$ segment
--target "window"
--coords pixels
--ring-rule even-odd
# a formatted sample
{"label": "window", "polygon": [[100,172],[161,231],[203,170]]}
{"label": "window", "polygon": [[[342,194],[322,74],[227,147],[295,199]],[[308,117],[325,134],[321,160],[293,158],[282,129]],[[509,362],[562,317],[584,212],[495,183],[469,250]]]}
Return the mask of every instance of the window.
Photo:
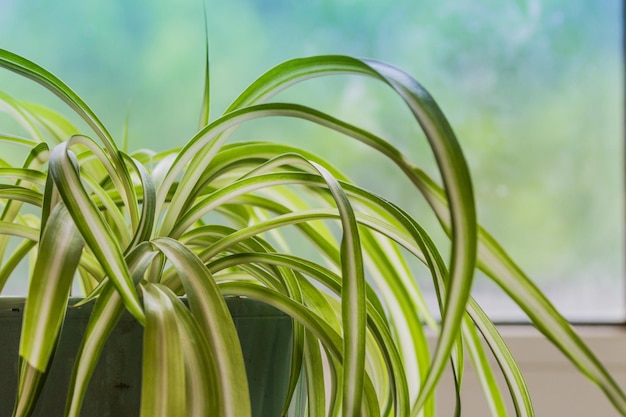
{"label": "window", "polygon": [[[229,101],[261,72],[286,59],[304,55],[339,53],[373,57],[395,64],[411,73],[430,90],[448,116],[464,147],[474,176],[481,221],[571,320],[618,322],[626,317],[623,270],[624,226],[622,6],[619,0],[592,2],[580,0],[472,1],[369,0],[367,6],[355,1],[290,2],[283,0],[238,0],[227,2],[207,1],[213,88],[213,116],[224,110]],[[45,66],[72,86],[103,118],[110,130],[119,137],[129,114],[129,148],[162,148],[187,141],[195,131],[202,87],[204,35],[201,2],[140,4],[117,1],[90,3],[73,0],[49,5],[33,1],[0,0],[0,38],[2,47],[19,53]],[[332,80],[297,87],[314,104],[393,139],[410,157],[428,166],[425,143],[401,123],[406,114],[381,86],[356,79],[341,87]],[[305,126],[309,136],[283,139],[310,143],[311,149],[331,159],[338,158],[348,173],[391,199],[407,198],[405,184],[394,181],[391,169],[389,180],[375,180],[368,176],[369,154],[365,148],[350,152],[336,151],[345,141],[317,138],[318,131]],[[511,304],[500,303],[499,291],[480,277],[475,286],[476,297],[499,320],[518,320],[521,316]],[[19,82],[9,74],[1,73],[2,88],[16,95],[35,98],[42,90]],[[248,139],[276,139],[265,124],[238,134]],[[19,283],[10,282],[4,294],[24,292]],[[58,108],[57,100],[44,93],[44,100]],[[379,103],[368,100],[370,93],[381,97]],[[428,227],[438,227],[426,217]],[[387,166],[380,162],[380,170],[387,172]]]}

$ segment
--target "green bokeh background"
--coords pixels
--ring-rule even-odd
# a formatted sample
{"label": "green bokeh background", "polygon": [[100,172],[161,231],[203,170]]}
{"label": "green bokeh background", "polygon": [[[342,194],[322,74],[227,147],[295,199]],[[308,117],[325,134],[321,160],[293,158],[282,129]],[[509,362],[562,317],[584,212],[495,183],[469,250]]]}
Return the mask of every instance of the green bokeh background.
{"label": "green bokeh background", "polygon": [[[405,69],[426,86],[447,113],[464,147],[474,176],[481,222],[497,237],[526,270],[573,320],[624,320],[623,234],[624,226],[622,2],[618,1],[555,0],[501,1],[412,0],[326,1],[248,0],[206,1],[211,60],[213,117],[221,113],[243,88],[269,67],[289,58],[330,53],[353,54],[387,61]],[[86,1],[0,0],[0,47],[22,54],[52,71],[76,90],[120,140],[127,117],[130,149],[147,147],[158,150],[182,145],[197,131],[203,81],[204,18],[202,1]],[[314,80],[278,97],[282,100],[296,98],[386,136],[411,157],[432,170],[432,162],[426,144],[397,99],[375,82],[337,76],[328,80]],[[357,182],[411,208],[419,218],[424,207],[391,166],[364,148],[302,122],[255,122],[237,134],[238,139],[291,141],[333,160]],[[53,96],[3,71],[0,75],[0,90],[63,109]],[[474,288],[489,310],[503,319],[516,319],[518,313],[481,279]],[[13,127],[1,116],[0,132]],[[437,227],[427,214],[422,219],[431,228]]]}

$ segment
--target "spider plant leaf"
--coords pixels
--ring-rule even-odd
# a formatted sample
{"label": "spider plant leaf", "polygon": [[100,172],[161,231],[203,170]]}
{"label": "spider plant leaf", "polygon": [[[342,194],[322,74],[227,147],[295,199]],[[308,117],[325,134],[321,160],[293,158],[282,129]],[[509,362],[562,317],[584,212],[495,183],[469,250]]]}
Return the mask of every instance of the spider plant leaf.
{"label": "spider plant leaf", "polygon": [[68,390],[65,413],[65,417],[75,417],[79,416],[87,388],[106,340],[124,311],[124,305],[120,296],[111,282],[107,280],[107,285],[103,286],[88,322],[73,368]]}
{"label": "spider plant leaf", "polygon": [[183,215],[178,220],[171,231],[170,236],[176,238],[180,237],[188,228],[212,210],[235,199],[235,198],[261,189],[265,189],[281,185],[295,185],[318,186],[327,187],[326,183],[320,179],[319,175],[289,172],[279,172],[249,177],[239,180],[216,190],[212,193],[200,199]]}
{"label": "spider plant leaf", "polygon": [[[496,327],[487,316],[474,299],[470,299],[468,306],[468,313],[496,360],[505,379],[516,414],[520,417],[531,417],[535,415],[527,387],[520,369],[508,347]],[[482,384],[489,387],[483,390],[487,396],[488,403],[494,415],[502,414],[501,396],[498,387],[494,386],[489,365],[483,366],[479,364],[484,361],[484,356],[479,350],[481,346],[473,334],[467,338],[471,356],[476,357],[474,360],[476,372]],[[472,331],[471,327],[467,325],[465,331]]]}
{"label": "spider plant leaf", "polygon": [[116,237],[121,247],[128,247],[131,240],[131,230],[128,228],[124,214],[120,211],[118,206],[111,193],[104,189],[99,182],[83,171],[81,177],[81,181],[94,204],[102,215],[106,223],[109,227],[112,235]]}
{"label": "spider plant leaf", "polygon": [[[116,153],[117,158],[113,157],[108,153],[104,152],[98,144],[92,139],[83,135],[74,135],[66,141],[68,149],[78,144],[87,148],[89,157],[93,159],[97,159],[102,165],[108,175],[104,177],[115,185],[116,190],[122,190],[126,192],[120,194],[125,208],[127,208],[131,221],[131,228],[137,228],[138,220],[138,209],[132,183],[129,172],[124,162],[129,158],[121,152]],[[119,168],[120,163],[124,169]]]}
{"label": "spider plant leaf", "polygon": [[284,144],[267,142],[251,142],[237,143],[225,144],[215,156],[210,165],[206,167],[194,190],[192,191],[192,195],[197,196],[205,185],[214,181],[222,175],[230,173],[238,169],[252,168],[257,167],[264,162],[283,154],[297,154],[308,160],[323,166],[336,178],[343,181],[347,181],[347,178],[336,169],[325,162],[324,159],[319,157],[314,154],[298,148]]}
{"label": "spider plant leaf", "polygon": [[43,384],[59,335],[65,314],[72,281],[84,244],[67,211],[63,205],[56,205],[42,234],[36,261],[29,287],[24,313],[19,347],[21,362],[18,385],[18,395],[14,411],[14,416],[30,415]]}
{"label": "spider plant leaf", "polygon": [[205,40],[205,62],[204,83],[199,128],[201,129],[209,123],[210,119],[210,102],[211,98],[210,93],[211,90],[210,85],[210,51],[209,46],[208,25],[206,8],[206,4],[204,4],[204,18]]}
{"label": "spider plant leaf", "polygon": [[[290,268],[274,268],[268,264],[262,265],[268,269],[253,265],[247,261],[256,262],[255,258],[246,253],[237,253],[231,256],[227,256],[206,265],[214,274],[231,267],[236,267],[244,270],[244,276],[249,275],[261,283],[289,295],[291,299],[300,303],[306,298],[308,307],[313,309],[324,321],[332,326],[336,331],[340,331],[340,325],[339,321],[322,292],[316,288]],[[321,363],[320,348],[317,339],[306,335],[304,329],[299,323],[293,323],[292,354],[290,375],[282,415],[286,415],[300,379],[301,369],[304,359],[304,364],[308,402],[309,415],[323,415],[325,408],[324,368],[312,365],[316,363]],[[293,280],[296,288],[301,288],[303,296],[292,297],[280,281]],[[217,275],[228,280],[232,278],[233,273]],[[341,391],[335,386],[333,398]],[[252,281],[251,285],[258,285],[256,281]],[[270,275],[276,274],[276,279]],[[261,253],[265,253],[261,247]],[[240,283],[241,278],[237,278]],[[217,285],[221,285],[220,280]]]}
{"label": "spider plant leaf", "polygon": [[37,229],[24,225],[16,223],[0,221],[0,235],[8,235],[21,237],[36,242],[39,240],[39,232]]}
{"label": "spider plant leaf", "polygon": [[[7,259],[4,260],[1,268],[0,269],[0,294],[4,286],[11,275],[15,269],[19,264],[28,254],[37,243],[37,240],[26,239],[19,244],[10,254]],[[33,236],[35,232],[33,229]]]}
{"label": "spider plant leaf", "polygon": [[123,178],[123,197],[128,207],[132,223],[136,224],[138,216],[135,206],[129,203],[133,200],[133,192],[129,175],[125,165],[119,155],[119,151],[114,141],[105,126],[91,109],[79,96],[57,77],[32,61],[4,49],[0,49],[0,66],[36,82],[45,87],[72,108],[94,131],[101,140],[111,156],[116,169]]}
{"label": "spider plant leaf", "polygon": [[[390,220],[388,216],[383,217],[386,221],[382,221],[377,217],[358,214],[357,219],[360,225],[368,227],[362,234],[367,259],[371,265],[368,270],[378,294],[384,301],[391,319],[389,325],[390,329],[396,336],[395,340],[403,354],[403,369],[409,381],[408,386],[411,390],[410,395],[413,400],[416,400],[420,383],[426,376],[428,368],[423,365],[430,363],[430,350],[424,329],[425,325],[434,320],[429,313],[421,294],[400,252],[389,240],[385,241],[381,236],[372,232],[377,231],[382,235],[388,237],[401,234],[399,230],[389,227]],[[424,410],[424,415],[434,415],[434,399],[425,403]],[[438,330],[438,326],[434,325],[433,329]],[[418,321],[417,317],[425,319]],[[387,230],[384,234],[380,230]]]}
{"label": "spider plant leaf", "polygon": [[601,389],[619,412],[626,415],[626,396],[618,384],[597,357],[584,342],[567,321],[536,286],[508,256],[494,239],[481,229],[481,236],[479,250],[480,269],[496,282],[523,310],[538,330],[542,333],[571,360],[575,366]]}
{"label": "spider plant leaf", "polygon": [[[318,316],[306,307],[271,289],[245,283],[231,282],[226,282],[219,286],[223,295],[243,296],[251,298],[267,303],[284,312],[300,323],[318,338],[325,348],[339,363],[343,363],[342,353],[343,349],[343,344],[341,336]],[[376,393],[372,381],[368,375],[364,375],[364,394],[363,392],[364,406],[362,409],[362,415],[369,416],[376,416],[380,415],[379,405],[376,397]]]}
{"label": "spider plant leaf", "polygon": [[46,175],[40,171],[26,168],[0,168],[0,177],[7,180],[26,181],[35,185],[40,186],[44,184],[46,180]]}
{"label": "spider plant leaf", "polygon": [[153,417],[157,416],[170,417],[186,415],[185,363],[179,327],[176,316],[176,310],[169,296],[157,284],[147,283],[143,286],[143,295],[146,317],[144,329],[141,407],[141,417]]}
{"label": "spider plant leaf", "polygon": [[215,389],[217,385],[217,376],[214,371],[213,354],[198,322],[178,297],[169,289],[159,284],[155,284],[170,298],[175,309],[180,332],[185,364],[187,412],[186,416],[193,417],[215,416],[220,415]]}
{"label": "spider plant leaf", "polygon": [[43,198],[40,192],[21,186],[15,186],[0,184],[0,199],[5,199],[13,201],[17,201],[29,204],[36,207],[41,207]]}
{"label": "spider plant leaf", "polygon": [[[363,193],[370,203],[378,205],[395,218],[414,237],[414,244],[401,230],[390,227],[393,222],[381,222],[374,218],[362,215],[357,217],[360,223],[365,225],[398,243],[418,257],[422,254],[432,259],[433,270],[439,278],[440,286],[445,286],[445,268],[434,244],[409,216],[389,203],[362,190],[352,189],[348,186],[343,185],[347,192],[356,197]],[[474,300],[470,298],[467,309],[469,315],[481,333],[498,362],[507,383],[518,416],[533,416],[534,414],[527,389],[520,370],[508,348],[494,325]],[[480,367],[480,362],[475,360],[477,375],[489,385],[485,393],[492,408],[502,411],[501,396],[498,388],[487,380],[492,379],[490,365]],[[466,342],[471,350],[472,357],[480,356],[481,345],[477,344],[473,334],[472,338],[467,338]],[[464,333],[471,330],[464,322]],[[420,247],[415,247],[416,242],[421,242]],[[397,299],[402,300],[401,296],[397,295]],[[425,257],[422,262],[428,263]],[[405,288],[412,287],[408,284]],[[400,281],[391,281],[395,283]]]}
{"label": "spider plant leaf", "polygon": [[271,106],[266,107],[262,106],[243,109],[224,116],[207,126],[195,135],[176,156],[167,173],[161,182],[157,196],[157,213],[161,210],[178,177],[182,174],[179,186],[174,191],[166,213],[162,221],[159,234],[172,236],[171,230],[185,209],[197,195],[194,191],[198,188],[204,173],[228,137],[225,132],[232,131],[246,121],[272,116],[291,116],[294,108],[298,109],[302,107],[290,104],[281,104],[275,109]]}
{"label": "spider plant leaf", "polygon": [[54,342],[59,333],[65,313],[71,285],[83,248],[84,243],[67,210],[63,205],[57,205],[53,210],[42,234],[34,270],[30,283],[25,307],[20,346],[20,355],[30,364],[38,370],[43,372],[46,368],[52,352]]}
{"label": "spider plant leaf", "polygon": [[[334,237],[327,227],[320,227],[320,221],[313,225],[309,223],[295,223],[296,227],[301,230],[302,234],[318,248],[320,254],[331,263],[337,265],[340,261],[339,251],[335,242]],[[268,197],[256,195],[243,195],[233,200],[239,203],[261,208],[277,215],[287,215],[290,213],[297,215],[298,212],[307,212],[309,208],[304,208],[297,210],[293,210],[289,207],[276,201],[269,196]],[[269,219],[262,222],[272,221]]]}
{"label": "spider plant leaf", "polygon": [[[153,150],[145,148],[141,148],[128,152],[127,151],[128,156],[137,161],[142,165],[146,167],[151,166],[155,164],[160,161],[161,156],[168,152],[157,152]],[[172,153],[172,150],[168,151]]]}
{"label": "spider plant leaf", "polygon": [[[37,143],[32,146],[21,169],[26,173],[33,173],[40,169],[43,164],[47,162],[49,151],[47,144],[43,143]],[[4,208],[0,217],[0,220],[12,221],[20,210],[22,206],[18,198],[7,197],[8,200]],[[16,179],[14,185],[16,187],[20,187],[34,191],[36,191],[39,184],[35,184],[30,181],[23,179]],[[7,185],[3,185],[3,187],[7,187]]]}
{"label": "spider plant leaf", "polygon": [[[429,397],[446,365],[446,361],[460,328],[465,305],[469,296],[475,263],[476,247],[476,225],[471,183],[464,160],[453,134],[438,108],[427,93],[409,77],[407,81],[404,73],[395,74],[393,69],[384,67],[385,77],[403,97],[408,103],[427,133],[441,169],[446,172],[443,176],[447,191],[454,202],[450,213],[454,226],[450,272],[451,279],[444,304],[442,333],[433,360],[433,365],[418,400],[419,409]],[[271,103],[247,108],[231,112],[216,121],[201,132],[182,150],[163,183],[166,189],[173,177],[181,172],[183,163],[187,163],[195,156],[193,170],[202,171],[217,151],[202,154],[202,157],[195,155],[208,143],[213,150],[226,137],[221,134],[232,129],[244,121],[259,117],[280,116],[300,117],[323,125],[327,125],[358,139],[366,141],[392,159],[405,173],[410,172],[410,168],[402,156],[390,145],[365,131],[360,130],[314,110],[290,104]],[[188,180],[198,179],[201,175],[188,170],[185,174]],[[174,197],[186,195],[192,188],[183,189],[179,187]],[[169,230],[169,223],[164,222],[163,231]],[[191,216],[193,209],[184,215]]]}
{"label": "spider plant leaf", "polygon": [[[249,265],[246,271],[257,278],[263,284],[289,295],[289,297],[298,302],[303,302],[303,298],[301,286],[305,281],[298,280],[295,274],[291,269],[277,268],[270,268],[266,271]],[[285,408],[289,405],[290,399],[294,394],[301,372],[305,334],[304,329],[299,323],[294,323],[292,327],[292,354],[289,380],[286,397]],[[254,235],[245,242],[238,242],[232,245],[228,245],[227,251],[243,255],[250,252],[274,252],[274,248]],[[211,230],[219,236],[231,235],[236,232],[231,228],[216,226],[194,229],[192,240],[207,236],[207,232]],[[211,248],[215,247],[214,239],[211,246],[198,254],[204,262],[213,257]],[[211,262],[206,265],[212,273],[222,267]],[[228,260],[222,257],[216,263],[223,264],[222,260]],[[204,242],[200,247],[205,247]],[[306,296],[311,298],[311,293]]]}
{"label": "spider plant leaf", "polygon": [[24,168],[40,170],[42,166],[48,162],[49,154],[49,147],[47,143],[43,142],[42,143],[38,143],[31,147],[29,152],[23,164]]}
{"label": "spider plant leaf", "polygon": [[[481,227],[479,233],[479,268],[498,284],[520,307],[527,315],[533,324],[578,367],[584,375],[596,383],[614,405],[621,413],[626,414],[626,398],[616,382],[593,353],[549,301],[516,264],[511,259],[497,242]],[[440,187],[421,170],[414,169],[414,178],[419,184],[443,227],[449,232],[449,223],[445,214],[447,202],[444,194]]]}
{"label": "spider plant leaf", "polygon": [[[7,200],[0,216],[0,221],[10,222],[19,221],[19,215],[24,203],[29,203],[39,207],[43,207],[43,198],[39,190],[39,184],[34,184],[28,180],[19,179],[15,181],[15,186],[2,185],[2,191]],[[47,144],[34,142],[27,156],[22,168],[25,172],[32,173],[36,172],[47,161],[49,150]],[[0,235],[0,259],[4,258],[7,248],[9,235]],[[9,262],[8,261],[5,270],[3,266],[3,271],[7,271],[11,270],[16,266],[12,263],[19,259],[10,255]],[[0,278],[0,292],[4,285],[8,276],[4,275],[5,278]],[[41,217],[47,216],[48,212],[44,209]],[[46,187],[51,186],[46,179]],[[13,193],[13,189],[16,193],[11,195],[6,193]],[[43,227],[43,223],[38,226]]]}
{"label": "spider plant leaf", "polygon": [[[275,163],[279,165],[285,163],[282,159],[286,159],[297,164],[304,164],[313,168],[325,181],[338,209],[343,233],[341,247],[341,266],[344,283],[342,287],[342,315],[344,326],[345,357],[343,387],[344,398],[342,410],[345,416],[354,416],[359,415],[360,411],[363,382],[362,370],[365,362],[365,292],[363,264],[358,230],[350,202],[337,181],[324,167],[299,156],[299,155],[282,155]],[[180,229],[184,229],[190,221],[186,221]],[[174,229],[174,235],[181,233]]]}
{"label": "spider plant leaf", "polygon": [[75,166],[68,148],[68,143],[64,142],[56,146],[51,153],[49,165],[49,171],[61,196],[86,243],[101,264],[103,268],[116,287],[122,297],[127,308],[140,323],[144,323],[144,314],[141,306],[119,244],[82,185]]}
{"label": "spider plant leaf", "polygon": [[[6,199],[7,203],[4,208],[0,217],[0,259],[4,257],[7,249],[10,236],[18,236],[28,239],[14,250],[4,262],[0,269],[0,293],[10,275],[21,259],[27,254],[28,250],[34,246],[38,241],[38,237],[34,237],[40,233],[33,228],[20,222],[19,212],[24,202],[39,208],[43,205],[43,198],[40,192],[22,186],[0,185],[0,199]],[[23,181],[22,184],[27,185]]]}
{"label": "spider plant leaf", "polygon": [[57,96],[73,109],[99,136],[110,150],[116,150],[116,147],[109,133],[96,115],[79,96],[57,77],[37,64],[7,50],[0,49],[0,66],[32,80],[43,86]]}
{"label": "spider plant leaf", "polygon": [[[470,318],[466,318],[463,329],[464,340],[466,343],[466,349],[471,359],[478,379],[482,387],[492,416],[497,417],[507,417],[506,407],[503,400],[498,383],[493,372],[492,367],[489,363],[482,345],[479,334],[469,319]],[[518,417],[520,412],[516,409]]]}
{"label": "spider plant leaf", "polygon": [[141,242],[148,241],[152,234],[155,217],[156,201],[156,193],[154,185],[146,168],[135,160],[131,158],[127,158],[129,163],[133,166],[139,177],[142,188],[142,209],[139,223],[132,240],[129,245],[130,249],[136,246]]}
{"label": "spider plant leaf", "polygon": [[[215,273],[227,268],[251,264],[275,265],[292,270],[311,277],[325,288],[338,296],[341,292],[342,280],[340,276],[314,262],[291,255],[275,253],[238,253],[223,257],[210,263],[208,267]],[[391,379],[395,398],[394,408],[400,411],[400,415],[408,415],[411,407],[407,388],[408,386],[404,370],[404,366],[388,328],[388,324],[381,313],[374,307],[375,294],[369,287],[367,311],[368,328],[371,332],[382,355]],[[332,327],[334,331],[340,332],[341,328],[339,321],[341,306],[338,310],[336,318],[334,309],[330,303],[332,300],[308,281],[299,279],[308,308],[324,322]],[[222,283],[221,287],[229,283]]]}
{"label": "spider plant leaf", "polygon": [[[334,404],[340,404],[342,396],[342,387],[338,382],[337,375],[333,374],[330,379],[330,388],[323,377],[326,366],[320,366],[320,361],[333,361],[332,357],[327,356],[326,351],[322,349],[316,337],[308,331],[305,336],[304,351],[305,371],[309,416],[323,415],[328,401],[329,410],[335,409]],[[303,292],[306,307],[319,316],[324,322],[328,324],[337,332],[341,332],[340,313],[340,307],[335,309],[331,302],[331,297],[301,276],[296,275]],[[325,395],[328,390],[334,394],[326,401]]]}
{"label": "spider plant leaf", "polygon": [[362,60],[341,56],[318,56],[316,57],[290,60],[268,71],[243,92],[228,109],[227,113],[251,104],[267,100],[274,95],[292,85],[314,77],[331,74],[344,73],[369,76],[385,82],[403,99],[421,126],[428,140],[438,165],[449,205],[448,215],[452,229],[452,244],[450,260],[450,276],[449,289],[446,296],[445,309],[442,313],[442,330],[434,356],[431,371],[424,385],[418,403],[423,403],[430,395],[445,366],[445,361],[451,350],[460,328],[465,306],[468,299],[476,260],[477,244],[477,226],[472,187],[468,168],[457,140],[443,113],[427,91],[408,74],[392,66],[372,60]]}
{"label": "spider plant leaf", "polygon": [[[79,417],[81,408],[87,388],[106,342],[109,336],[118,322],[124,311],[123,301],[112,282],[108,279],[102,281],[97,294],[98,296],[89,319],[82,341],[76,356],[69,385],[65,413],[65,417]],[[150,245],[144,242],[131,250],[126,257],[126,261],[134,282],[140,281],[155,254]],[[83,305],[91,297],[87,297],[73,306]]]}
{"label": "spider plant leaf", "polygon": [[128,132],[130,121],[130,103],[127,108],[122,130],[121,149],[121,150],[123,154],[128,152],[128,147],[129,143]]}
{"label": "spider plant leaf", "polygon": [[46,107],[36,103],[26,102],[21,102],[21,104],[37,122],[49,132],[51,137],[55,143],[59,143],[69,138],[80,131],[62,115]]}
{"label": "spider plant leaf", "polygon": [[363,370],[365,363],[365,330],[366,316],[364,268],[359,235],[356,219],[350,201],[336,179],[320,165],[310,162],[324,179],[336,203],[342,227],[341,256],[342,278],[343,283],[341,290],[342,319],[344,335],[344,350],[343,393],[342,411],[344,416],[359,416],[364,383]]}
{"label": "spider plant leaf", "polygon": [[43,134],[40,130],[31,112],[26,109],[21,101],[15,99],[4,92],[0,91],[0,112],[6,113],[20,126],[26,131],[29,136],[33,138],[35,142],[43,142],[44,138]]}
{"label": "spider plant leaf", "polygon": [[[306,381],[307,401],[308,416],[312,417],[317,416],[322,416],[326,415],[326,401],[325,397],[326,393],[325,388],[323,358],[318,339],[308,332],[306,332],[304,346],[304,365]],[[282,414],[286,414],[285,409]]]}
{"label": "spider plant leaf", "polygon": [[223,416],[248,416],[250,412],[250,401],[248,393],[248,384],[241,349],[232,318],[220,292],[213,278],[201,260],[190,250],[179,242],[170,238],[156,238],[151,243],[162,252],[177,271],[185,289],[191,311],[201,327],[215,357],[214,363],[218,377],[217,393],[218,405],[222,410]]}
{"label": "spider plant leaf", "polygon": [[29,138],[16,135],[2,132],[0,132],[0,142],[4,142],[9,144],[18,145],[26,147],[31,148],[37,144],[38,142],[34,140]]}
{"label": "spider plant leaf", "polygon": [[14,416],[30,415],[42,386],[55,349],[67,306],[67,298],[69,294],[73,277],[83,248],[83,242],[65,208],[58,204],[53,211],[42,235],[33,273],[30,282],[20,337],[20,357],[22,358],[20,367],[18,395],[14,411]]}
{"label": "spider plant leaf", "polygon": [[34,409],[38,398],[46,378],[48,372],[41,372],[20,357],[18,364],[19,376],[17,394],[17,400],[14,406],[12,417],[30,417]]}

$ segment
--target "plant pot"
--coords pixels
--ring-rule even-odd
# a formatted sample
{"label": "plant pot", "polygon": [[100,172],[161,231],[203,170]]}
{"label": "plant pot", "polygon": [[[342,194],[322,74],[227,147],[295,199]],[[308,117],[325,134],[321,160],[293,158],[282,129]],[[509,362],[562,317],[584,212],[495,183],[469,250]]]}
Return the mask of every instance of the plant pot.
{"label": "plant pot", "polygon": [[[248,379],[253,416],[263,417],[280,416],[286,393],[289,376],[291,345],[291,319],[272,307],[254,300],[242,298],[227,298],[227,303],[233,317],[242,346]],[[87,392],[81,415],[92,417],[131,417],[139,415],[141,386],[143,328],[129,314],[125,314],[114,330],[104,349]],[[68,308],[67,314],[60,341],[47,379],[33,416],[63,416],[69,380],[76,354],[91,312],[91,304],[77,308]],[[0,374],[0,417],[10,417],[16,396],[19,342],[25,298],[0,298]]]}

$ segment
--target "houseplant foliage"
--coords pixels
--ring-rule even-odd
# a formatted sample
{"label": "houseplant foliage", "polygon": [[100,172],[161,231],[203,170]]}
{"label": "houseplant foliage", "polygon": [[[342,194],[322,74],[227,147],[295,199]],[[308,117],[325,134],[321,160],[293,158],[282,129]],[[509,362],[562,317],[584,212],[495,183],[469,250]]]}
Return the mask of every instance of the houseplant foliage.
{"label": "houseplant foliage", "polygon": [[[73,280],[78,280],[94,309],[75,365],[65,415],[78,417],[85,390],[106,339],[123,312],[128,310],[144,327],[144,369],[140,415],[247,416],[250,412],[244,368],[233,325],[222,296],[247,297],[263,301],[287,313],[294,321],[291,394],[300,386],[305,386],[308,416],[435,416],[434,392],[444,369],[451,365],[457,392],[461,392],[466,356],[473,364],[494,417],[507,415],[504,396],[509,396],[519,417],[535,415],[522,375],[497,330],[470,294],[474,272],[480,269],[520,306],[532,323],[605,393],[618,411],[626,416],[626,396],[572,328],[490,235],[477,224],[471,180],[459,143],[440,109],[423,87],[402,70],[380,62],[343,56],[321,56],[288,61],[268,71],[247,88],[220,117],[210,121],[208,63],[200,128],[183,148],[160,152],[120,150],[105,126],[83,100],[58,78],[33,62],[8,51],[0,50],[0,66],[41,84],[65,102],[91,129],[83,133],[57,112],[2,94],[0,107],[20,125],[25,134],[1,133],[0,141],[24,147],[27,155],[21,167],[2,160],[0,248],[4,261],[0,269],[0,291],[19,263],[28,258],[32,265],[20,347],[20,381],[13,416],[30,415],[60,332]],[[410,211],[361,188],[321,158],[306,151],[278,143],[227,141],[236,129],[254,120],[281,117],[319,125],[369,146],[386,156],[413,185],[412,193],[426,200],[450,239],[449,254],[441,252]],[[386,84],[410,110],[429,142],[441,179],[441,185],[404,157],[389,141],[313,108],[272,100],[277,93],[310,79],[340,74],[367,77]],[[425,304],[410,264],[414,258],[424,265],[418,273],[430,277],[436,290],[441,320],[435,320]],[[288,229],[296,229],[313,250],[311,257],[296,256]],[[424,333],[427,326],[438,334],[436,349],[430,350]],[[499,371],[507,382],[504,391],[495,381]],[[498,368],[489,366],[487,349],[496,357]],[[186,295],[188,307],[178,297]],[[9,245],[11,236],[20,243]]]}

